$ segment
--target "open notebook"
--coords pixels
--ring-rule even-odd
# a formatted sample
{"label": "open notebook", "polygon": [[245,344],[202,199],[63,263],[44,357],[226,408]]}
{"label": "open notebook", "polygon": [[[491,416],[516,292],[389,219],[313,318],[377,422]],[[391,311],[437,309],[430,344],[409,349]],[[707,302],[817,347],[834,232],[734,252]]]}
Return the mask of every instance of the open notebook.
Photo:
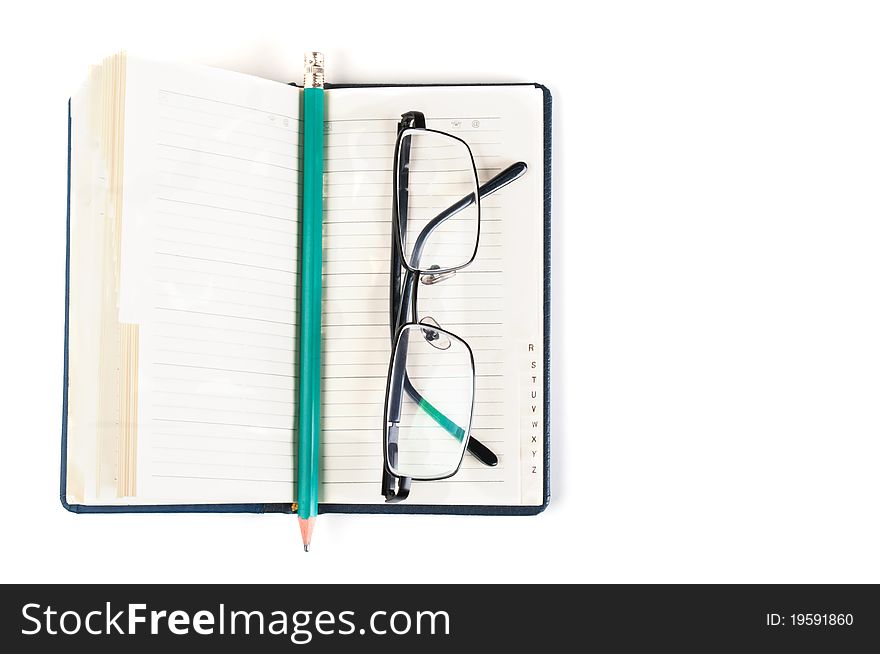
{"label": "open notebook", "polygon": [[[61,502],[73,511],[288,511],[295,489],[301,88],[214,68],[156,63],[118,55],[97,66],[71,102],[68,239],[68,288]],[[535,513],[548,501],[549,157],[550,99],[543,86],[527,85],[330,87],[326,94],[321,511]],[[471,145],[481,182],[517,160],[530,166],[522,179],[483,201],[481,245],[474,263],[453,278],[420,291],[420,306],[472,345],[477,373],[472,433],[496,452],[500,464],[490,469],[467,454],[458,474],[447,481],[416,483],[406,504],[385,505],[381,493],[383,401],[390,354],[388,281],[391,240],[391,156],[401,113],[423,111],[429,127],[457,134]]]}

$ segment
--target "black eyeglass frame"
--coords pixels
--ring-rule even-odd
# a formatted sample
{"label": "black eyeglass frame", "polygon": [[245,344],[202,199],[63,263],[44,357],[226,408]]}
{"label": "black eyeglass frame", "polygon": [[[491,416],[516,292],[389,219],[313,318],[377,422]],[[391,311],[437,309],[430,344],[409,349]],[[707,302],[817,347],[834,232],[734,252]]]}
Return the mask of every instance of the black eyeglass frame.
{"label": "black eyeglass frame", "polygon": [[[472,348],[463,338],[435,324],[425,323],[419,320],[417,307],[419,282],[424,282],[421,275],[430,276],[435,281],[442,275],[451,274],[474,262],[479,246],[480,224],[480,199],[498,190],[523,175],[528,168],[524,162],[514,163],[480,187],[474,158],[468,143],[455,135],[426,128],[424,113],[411,111],[402,115],[395,144],[392,172],[392,254],[390,258],[390,294],[389,323],[391,328],[392,350],[387,379],[383,419],[383,462],[382,491],[387,503],[402,502],[410,493],[412,481],[435,481],[448,478],[456,474],[461,466],[466,450],[487,466],[497,466],[498,458],[490,449],[469,433],[472,420],[475,383]],[[401,476],[395,470],[396,464],[388,459],[391,446],[397,444],[396,429],[404,392],[417,402],[423,398],[407,377],[405,364],[394,366],[400,354],[401,338],[405,330],[414,326],[446,335],[465,345],[470,356],[472,372],[472,405],[461,457],[453,471],[443,476],[421,477]],[[413,247],[412,261],[407,261],[403,244],[408,207],[409,169],[409,142],[404,141],[407,135],[415,132],[429,132],[458,141],[466,148],[473,171],[476,193],[471,193],[438,214],[420,232]],[[418,260],[425,240],[443,221],[475,203],[477,210],[477,227],[474,249],[467,261],[457,266],[421,268]],[[397,421],[389,421],[389,409],[392,397],[397,398],[392,409],[397,415]],[[395,380],[395,369],[402,371]],[[410,312],[413,320],[407,320]]]}

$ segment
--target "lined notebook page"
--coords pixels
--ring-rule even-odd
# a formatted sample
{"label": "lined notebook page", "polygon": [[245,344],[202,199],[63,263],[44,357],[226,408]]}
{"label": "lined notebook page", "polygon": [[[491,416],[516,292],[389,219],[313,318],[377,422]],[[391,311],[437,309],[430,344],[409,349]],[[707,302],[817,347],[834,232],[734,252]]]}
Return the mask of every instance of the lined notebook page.
{"label": "lined notebook page", "polygon": [[381,442],[383,404],[390,349],[388,293],[391,234],[391,167],[399,115],[412,109],[424,112],[429,127],[457,134],[471,145],[482,183],[515,161],[525,161],[531,170],[522,178],[483,202],[480,246],[475,262],[448,281],[420,290],[419,314],[433,316],[442,326],[466,339],[473,348],[477,375],[473,434],[500,456],[498,467],[488,468],[467,454],[458,474],[445,482],[415,483],[409,502],[451,504],[540,504],[542,499],[541,429],[531,427],[541,416],[540,380],[542,375],[540,346],[542,341],[543,144],[542,96],[538,88],[524,87],[423,87],[331,90],[327,95],[327,127],[325,175],[325,284],[322,432],[323,458],[322,503],[381,503],[379,484],[382,463]]}
{"label": "lined notebook page", "polygon": [[214,69],[160,65],[132,60],[129,65],[126,123],[125,211],[121,314],[140,326],[137,502],[289,502],[294,495],[293,446],[297,280],[300,91],[282,84]]}

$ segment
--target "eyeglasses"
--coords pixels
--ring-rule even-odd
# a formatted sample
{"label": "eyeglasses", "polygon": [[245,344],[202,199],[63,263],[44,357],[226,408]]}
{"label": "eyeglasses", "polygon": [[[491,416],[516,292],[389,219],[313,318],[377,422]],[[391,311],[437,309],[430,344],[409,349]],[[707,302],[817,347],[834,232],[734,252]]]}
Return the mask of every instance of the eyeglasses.
{"label": "eyeglasses", "polygon": [[420,284],[430,286],[444,282],[474,261],[479,247],[481,200],[522,176],[528,168],[524,162],[514,163],[480,187],[473,155],[467,143],[454,135],[426,128],[424,114],[414,111],[402,115],[393,157],[392,247],[390,277],[390,325],[392,348],[385,397],[382,492],[387,502],[400,502],[409,496],[412,481],[430,481],[450,478],[460,469],[466,450],[486,466],[496,466],[499,457],[471,434],[476,381],[473,351],[465,339],[443,328],[433,316],[418,317],[418,293]]}

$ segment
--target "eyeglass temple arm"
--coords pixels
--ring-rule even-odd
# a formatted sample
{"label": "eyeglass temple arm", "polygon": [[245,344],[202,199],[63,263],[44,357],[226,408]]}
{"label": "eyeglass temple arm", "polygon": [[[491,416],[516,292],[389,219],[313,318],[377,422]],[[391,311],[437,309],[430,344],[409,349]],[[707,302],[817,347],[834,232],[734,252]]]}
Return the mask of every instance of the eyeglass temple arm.
{"label": "eyeglass temple arm", "polygon": [[[474,194],[470,193],[433,218],[421,231],[415,242],[412,255],[413,267],[417,267],[425,242],[432,232],[447,219],[474,203]],[[464,430],[438,410],[415,389],[402,366],[404,373],[403,388],[413,401],[434,419],[437,424],[458,440],[463,438]],[[508,167],[479,187],[478,192],[480,199],[490,195],[516,180],[526,172],[528,165],[524,162],[517,162]],[[495,466],[498,462],[497,455],[472,435],[468,442],[468,451],[484,464],[490,466]],[[408,273],[403,288],[402,296],[398,305],[401,309],[401,314],[409,303],[409,296],[414,285],[413,273]],[[399,416],[399,401],[391,410]],[[402,324],[402,316],[398,313],[396,325]],[[408,160],[408,151],[401,154]],[[398,220],[405,220],[407,216],[401,215]],[[414,319],[418,320],[413,306]],[[395,284],[395,290],[400,289],[399,285]]]}
{"label": "eyeglass temple arm", "polygon": [[[429,221],[421,231],[415,241],[411,258],[412,268],[417,268],[425,242],[432,232],[446,220],[474,203],[474,194],[470,193],[453,204]],[[520,177],[526,172],[528,167],[525,162],[520,161],[511,165],[479,187],[478,194],[481,200],[511,183]]]}
{"label": "eyeglass temple arm", "polygon": [[[403,386],[405,391],[416,404],[424,411],[442,428],[459,441],[463,439],[465,435],[464,430],[425,399],[413,386],[406,373],[404,373]],[[498,465],[498,457],[494,452],[472,435],[468,440],[467,450],[483,464],[492,467]]]}
{"label": "eyeglass temple arm", "polygon": [[[404,313],[409,302],[413,283],[412,275],[408,274],[402,285],[400,281],[400,254],[396,239],[392,238],[393,243],[391,269],[392,286],[391,291],[391,313],[392,337],[403,320],[400,314]],[[469,194],[433,218],[421,231],[416,239],[411,259],[413,268],[418,268],[425,242],[432,232],[447,219],[465,208],[474,202],[474,194]],[[527,170],[526,162],[517,162],[504,170],[481,186],[478,190],[480,199],[490,195],[522,176]],[[398,213],[397,219],[404,227],[407,219],[405,202],[402,211]],[[409,192],[405,186],[398,190],[403,193]],[[408,150],[402,154],[408,161]],[[395,315],[394,307],[398,307],[399,314]]]}
{"label": "eyeglass temple arm", "polygon": [[[399,325],[404,321],[413,279],[409,271],[401,280],[401,256],[396,240],[392,234],[392,249],[390,277],[390,323],[392,345]],[[392,467],[396,467],[399,449],[399,441],[398,437],[402,394],[401,389],[402,377],[395,372],[390,382],[387,433],[385,451],[386,462]],[[394,218],[405,229],[408,192],[407,174],[410,152],[410,142],[401,143],[399,166],[395,161],[395,174],[394,185],[396,192],[403,195],[403,213],[399,214],[397,202],[392,207]],[[396,477],[389,472],[387,467],[383,465],[381,483],[382,493],[387,503],[399,503],[409,496],[412,479],[407,477]],[[415,112],[403,115],[399,130],[418,122],[424,127],[424,117]],[[406,343],[403,343],[404,352],[395,352],[393,357],[405,356]]]}
{"label": "eyeglass temple arm", "polygon": [[[464,438],[464,430],[438,410],[415,389],[405,371],[405,365],[397,368],[403,372],[403,388],[413,401],[434,419],[436,423],[458,440]],[[458,201],[432,219],[421,231],[415,242],[412,257],[413,267],[417,267],[426,240],[434,230],[446,220],[474,203],[474,194],[471,193]],[[478,194],[481,199],[490,195],[522,176],[527,170],[526,162],[516,162],[502,171],[478,188]],[[400,300],[391,304],[400,307],[401,311],[395,318],[396,327],[402,324],[404,311],[409,303],[411,291],[415,282],[414,275],[408,271],[401,294],[399,283],[393,283],[392,300]],[[468,451],[484,464],[490,466],[498,465],[498,457],[476,438],[472,436],[468,441]],[[400,406],[399,401],[392,403],[391,411],[392,421],[399,420]],[[408,149],[400,153],[405,162],[409,160],[409,153]],[[403,222],[406,218],[406,204],[402,208],[404,213],[397,218]],[[402,381],[397,379],[392,382],[393,388]],[[405,192],[409,190],[402,185],[400,191]],[[399,280],[399,271],[396,276],[393,280]],[[400,170],[405,170],[406,166],[401,166]]]}

